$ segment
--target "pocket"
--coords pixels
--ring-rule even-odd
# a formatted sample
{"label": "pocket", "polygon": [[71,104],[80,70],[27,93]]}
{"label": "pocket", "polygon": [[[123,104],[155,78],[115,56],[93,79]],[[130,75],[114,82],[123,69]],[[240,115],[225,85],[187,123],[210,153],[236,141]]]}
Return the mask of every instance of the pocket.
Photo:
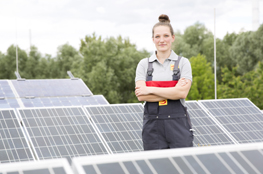
{"label": "pocket", "polygon": [[158,143],[157,139],[158,140],[157,136],[159,135],[157,135],[156,120],[154,119],[146,119],[148,120],[143,120],[143,126],[142,135],[142,139],[144,144],[156,144]]}
{"label": "pocket", "polygon": [[167,129],[167,133],[169,137],[170,142],[176,147],[192,147],[193,145],[193,132],[191,131],[190,130],[188,122],[186,117],[180,117],[182,118],[170,119],[172,120],[167,120],[166,125]]}
{"label": "pocket", "polygon": [[147,114],[150,115],[158,115],[158,113],[159,103],[157,102],[147,102],[145,106],[146,108],[146,112],[147,110],[146,116]]}

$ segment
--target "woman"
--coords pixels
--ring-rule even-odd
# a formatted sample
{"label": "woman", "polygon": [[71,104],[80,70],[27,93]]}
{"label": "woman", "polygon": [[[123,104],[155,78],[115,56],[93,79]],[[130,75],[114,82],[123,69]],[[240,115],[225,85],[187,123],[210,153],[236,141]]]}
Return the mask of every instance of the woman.
{"label": "woman", "polygon": [[189,147],[193,146],[193,132],[192,132],[190,119],[185,106],[185,99],[187,96],[191,86],[192,78],[191,66],[189,60],[175,54],[171,49],[172,43],[176,39],[168,16],[166,15],[159,15],[159,22],[155,24],[152,30],[152,38],[157,50],[150,58],[142,59],[139,63],[136,70],[136,76],[135,80],[136,84],[135,93],[139,101],[145,101],[144,110],[143,126],[142,135],[144,150],[165,149],[183,147]]}

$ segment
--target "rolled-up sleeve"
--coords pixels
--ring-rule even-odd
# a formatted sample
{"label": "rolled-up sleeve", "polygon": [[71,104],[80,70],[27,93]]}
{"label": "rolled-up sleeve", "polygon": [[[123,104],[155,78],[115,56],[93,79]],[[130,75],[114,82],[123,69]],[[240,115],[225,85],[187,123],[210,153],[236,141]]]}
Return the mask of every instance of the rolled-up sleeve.
{"label": "rolled-up sleeve", "polygon": [[184,58],[181,65],[181,77],[183,77],[192,81],[192,71],[190,61],[188,59]]}
{"label": "rolled-up sleeve", "polygon": [[135,84],[136,82],[141,80],[146,81],[146,77],[147,65],[147,58],[142,59],[140,62],[139,62],[137,66],[136,71]]}

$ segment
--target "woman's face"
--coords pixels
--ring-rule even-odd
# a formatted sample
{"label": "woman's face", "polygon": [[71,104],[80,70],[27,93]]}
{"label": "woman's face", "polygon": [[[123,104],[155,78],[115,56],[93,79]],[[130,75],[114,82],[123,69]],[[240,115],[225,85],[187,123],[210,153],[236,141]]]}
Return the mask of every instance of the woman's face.
{"label": "woman's face", "polygon": [[157,51],[166,52],[166,51],[170,51],[171,49],[172,42],[174,42],[175,36],[171,34],[170,28],[167,26],[158,26],[154,28],[154,32],[153,41],[156,47]]}

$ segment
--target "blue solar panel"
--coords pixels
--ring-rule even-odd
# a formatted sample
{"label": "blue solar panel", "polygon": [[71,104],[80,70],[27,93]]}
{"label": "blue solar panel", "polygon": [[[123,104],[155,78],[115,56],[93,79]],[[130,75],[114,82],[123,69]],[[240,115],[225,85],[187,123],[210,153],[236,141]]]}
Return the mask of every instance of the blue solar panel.
{"label": "blue solar panel", "polygon": [[11,98],[15,98],[15,96],[10,86],[9,85],[7,80],[0,80],[0,97]]}
{"label": "blue solar panel", "polygon": [[143,150],[141,133],[142,131],[142,123],[143,109],[142,104],[137,104],[116,104],[112,105],[94,106],[87,106],[85,107],[87,111],[98,128],[100,132],[106,141],[110,148],[113,153],[117,153],[130,152],[141,151]]}
{"label": "blue solar panel", "polygon": [[73,172],[68,162],[65,158],[61,158],[59,159],[54,159],[35,161],[17,162],[5,164],[1,164],[0,167],[0,173],[3,174],[73,174]]}
{"label": "blue solar panel", "polygon": [[16,99],[5,99],[7,98],[1,99],[0,97],[0,108],[19,108],[20,107]]}
{"label": "blue solar panel", "polygon": [[50,108],[23,108],[18,109],[19,114],[20,114],[23,121],[23,124],[30,137],[38,158],[42,160],[43,159],[58,158],[67,158],[70,162],[72,157],[78,156],[95,155],[104,154],[108,154],[108,150],[105,148],[104,144],[94,128],[93,125],[88,118],[81,107],[54,107]]}
{"label": "blue solar panel", "polygon": [[101,95],[91,95],[93,96],[80,97],[82,96],[60,97],[51,97],[26,99],[27,98],[22,98],[21,100],[25,107],[41,107],[60,106],[72,106],[91,105],[107,105],[109,104],[107,100]]}
{"label": "blue solar panel", "polygon": [[263,154],[262,150],[263,144],[261,143],[256,144],[228,145],[194,148],[183,148],[163,150],[147,151],[131,153],[125,153],[119,154],[84,157],[77,157],[73,159],[72,168],[79,173],[84,173],[88,174],[93,173],[162,173],[168,174],[193,173],[227,174],[234,173],[263,173],[263,164],[262,166]]}
{"label": "blue solar panel", "polygon": [[18,108],[20,107],[11,88],[9,85],[7,80],[0,80],[0,108]]}
{"label": "blue solar panel", "polygon": [[0,112],[0,162],[3,163],[13,162],[26,161],[34,160],[31,149],[29,146],[28,142],[25,137],[25,135],[13,109],[1,109]]}
{"label": "blue solar panel", "polygon": [[186,101],[186,105],[190,116],[193,128],[195,130],[194,135],[194,146],[204,146],[219,145],[234,144],[234,143],[229,137],[220,127],[217,123],[215,123],[213,119],[199,106],[198,102],[194,101]]}
{"label": "blue solar panel", "polygon": [[13,80],[11,81],[18,94],[20,98],[33,96],[34,97],[48,97],[69,96],[85,96],[92,95],[92,93],[89,89],[81,79],[74,80],[68,79],[47,79],[43,80],[19,80],[21,81]]}
{"label": "blue solar panel", "polygon": [[234,138],[238,143],[262,142],[263,142],[263,114],[252,102],[247,99],[219,99],[217,100],[205,100],[199,101],[220,123]]}

